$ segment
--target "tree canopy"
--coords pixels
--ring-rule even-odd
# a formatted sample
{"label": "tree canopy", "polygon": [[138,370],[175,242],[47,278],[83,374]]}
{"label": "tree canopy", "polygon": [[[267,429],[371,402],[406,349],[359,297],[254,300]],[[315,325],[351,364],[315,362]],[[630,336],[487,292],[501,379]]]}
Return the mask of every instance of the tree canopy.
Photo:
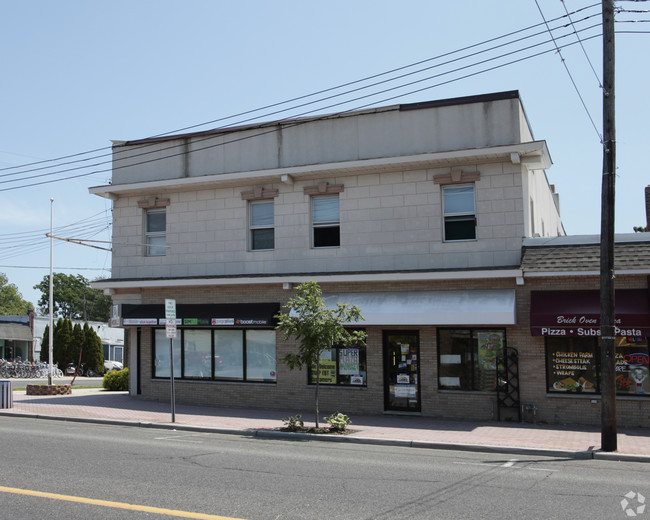
{"label": "tree canopy", "polygon": [[23,299],[21,294],[18,290],[17,286],[9,282],[8,278],[4,273],[0,273],[0,315],[10,316],[15,315],[26,315],[28,311],[34,308],[33,304]]}
{"label": "tree canopy", "polygon": [[345,325],[363,320],[360,309],[354,305],[338,303],[335,309],[328,308],[324,303],[320,286],[315,281],[308,281],[296,287],[296,294],[284,307],[287,313],[281,313],[276,316],[278,320],[277,330],[283,332],[286,340],[292,337],[300,343],[298,353],[289,353],[282,360],[290,369],[316,366],[315,413],[315,425],[318,429],[319,422],[318,397],[320,377],[320,356],[323,351],[337,345],[365,344],[366,333],[362,331],[353,331],[346,329]]}
{"label": "tree canopy", "polygon": [[[68,275],[61,273],[53,273],[53,314],[58,317],[78,320],[101,321],[108,321],[110,316],[111,297],[104,295],[102,291],[91,288],[87,279],[81,275]],[[38,303],[41,314],[49,314],[49,275],[45,275],[40,283],[33,287],[42,293]]]}

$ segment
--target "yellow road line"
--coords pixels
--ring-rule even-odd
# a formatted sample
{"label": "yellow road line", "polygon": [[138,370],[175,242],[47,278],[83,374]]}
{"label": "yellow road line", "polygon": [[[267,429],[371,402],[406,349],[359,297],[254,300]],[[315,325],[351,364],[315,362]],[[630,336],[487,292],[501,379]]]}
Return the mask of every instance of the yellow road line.
{"label": "yellow road line", "polygon": [[73,502],[106,507],[145,512],[178,517],[203,520],[244,520],[235,518],[192,512],[176,510],[132,504],[103,500],[67,495],[16,488],[0,486],[0,492],[9,493]]}

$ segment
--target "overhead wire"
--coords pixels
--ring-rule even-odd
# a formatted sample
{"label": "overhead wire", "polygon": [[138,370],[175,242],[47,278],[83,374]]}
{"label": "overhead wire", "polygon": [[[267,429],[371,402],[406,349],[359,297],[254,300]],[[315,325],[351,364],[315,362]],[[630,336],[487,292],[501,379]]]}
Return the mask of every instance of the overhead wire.
{"label": "overhead wire", "polygon": [[[360,79],[317,91],[313,93],[296,97],[291,99],[232,115],[197,124],[151,136],[150,138],[163,136],[205,126],[230,119],[258,112],[297,101],[340,89],[414,67],[431,61],[462,52],[466,50],[499,40],[544,25],[540,23],[525,28],[510,32],[500,36],[496,37],[430,58]],[[64,156],[57,158],[29,163],[22,165],[17,165],[0,169],[0,171],[22,168],[29,166],[68,159],[110,149],[112,147],[104,147],[88,151]],[[112,154],[106,154],[92,158],[78,160],[60,164],[55,166],[61,166],[94,159]],[[575,14],[592,8],[600,4],[592,4],[571,12]],[[561,16],[549,21],[553,22],[565,17]]]}
{"label": "overhead wire", "polygon": [[[577,38],[580,43],[580,46],[587,61],[592,71],[598,82],[600,88],[602,89],[602,83],[599,76],[595,69],[583,44],[577,31],[575,33]],[[571,15],[566,7],[565,0],[560,0],[563,6],[567,16],[572,26],[575,30],[575,28]]]}
{"label": "overhead wire", "polygon": [[[438,74],[399,85],[398,86],[378,91],[362,96],[349,99],[323,107],[319,107],[316,109],[298,114],[294,114],[278,121],[272,123],[277,123],[289,119],[305,116],[314,112],[347,104],[364,99],[377,96],[384,93],[394,91],[405,88],[412,85],[457,72],[512,55],[521,52],[528,50],[534,47],[549,43],[549,41],[542,42],[493,57],[483,60]],[[284,110],[285,111],[291,110],[330,99],[362,90],[371,86],[375,86],[418,73],[438,67],[461,61],[477,55],[483,53],[520,42],[524,40],[543,33],[538,33],[516,40],[512,41],[461,57],[430,67],[406,74],[404,74],[396,78],[392,78],[364,87],[355,89],[335,96],[331,96],[308,103],[306,103]],[[101,166],[107,162],[100,162],[92,165],[85,165],[81,167],[71,168],[45,174],[26,177],[19,180],[4,181],[0,181],[0,184],[15,182],[23,182],[26,180],[60,174],[96,166]],[[20,186],[2,189],[1,191],[8,191],[8,190],[60,181],[100,173],[109,172],[111,169],[96,170],[78,175],[69,176],[62,179],[58,179],[42,182],[27,184]],[[179,148],[179,145],[173,145],[162,149],[158,148],[149,152],[143,152],[136,154],[131,154],[129,158],[131,160],[137,156],[141,156],[153,153],[160,153],[161,151],[170,150],[175,148]],[[401,94],[365,105],[361,108],[386,101],[398,97],[411,94],[415,92],[419,92],[427,89],[420,89],[410,92]],[[188,151],[184,151],[178,154],[165,155],[164,157],[158,157],[153,160],[160,160],[165,159],[179,155],[184,155]],[[211,135],[194,141],[195,143],[216,138],[211,131]],[[457,81],[477,74],[474,73],[456,78],[452,81]],[[600,26],[597,24],[580,30],[585,31]],[[200,147],[188,152],[204,150],[211,147]],[[145,164],[152,161],[140,161],[142,162],[128,164],[131,166],[138,164]],[[449,82],[445,82],[432,85],[426,88],[433,88]],[[502,65],[503,66],[521,61],[521,59],[512,61]],[[577,32],[575,25],[570,23],[563,27],[573,25],[573,33]],[[544,53],[537,53],[524,59],[529,59]],[[112,170],[116,170],[122,168],[122,166],[117,165],[112,168]],[[478,73],[482,73],[490,70],[494,70],[494,66]],[[234,141],[229,141],[225,143],[217,143],[217,147]],[[472,48],[482,44],[475,44],[464,49]],[[353,110],[357,110],[361,107],[355,107],[345,112]],[[488,41],[494,41],[504,37],[499,37]],[[513,34],[523,31],[521,30],[508,34]],[[557,39],[569,36],[565,34]],[[592,17],[589,16],[580,21],[582,21]],[[114,162],[120,161],[119,156]],[[447,53],[443,57],[454,53]],[[543,24],[539,24],[531,27],[536,27]],[[422,63],[429,60],[425,60],[417,63]],[[218,132],[218,128],[212,132]],[[268,113],[263,116],[268,116]],[[565,16],[557,18],[563,18]]]}
{"label": "overhead wire", "polygon": [[[561,48],[557,45],[555,36],[553,34],[551,29],[547,25],[549,33],[557,50],[557,52],[574,88],[587,115],[601,143],[603,139],[602,135],[594,121],[581,93],[561,52]],[[537,7],[545,23],[546,23],[546,19],[540,6],[538,0],[534,0]]]}

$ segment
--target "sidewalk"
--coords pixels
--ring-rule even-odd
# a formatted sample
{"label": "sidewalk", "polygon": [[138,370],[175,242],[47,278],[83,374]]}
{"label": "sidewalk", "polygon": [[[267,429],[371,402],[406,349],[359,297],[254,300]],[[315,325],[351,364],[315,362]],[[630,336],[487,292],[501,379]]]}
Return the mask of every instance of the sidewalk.
{"label": "sidewalk", "polygon": [[[351,433],[344,435],[324,435],[285,433],[278,430],[283,426],[282,419],[301,412],[296,410],[290,411],[206,407],[175,404],[175,423],[171,422],[170,403],[150,401],[130,396],[125,392],[107,392],[101,389],[74,389],[71,396],[27,396],[24,391],[13,391],[13,408],[0,409],[0,415],[19,416],[127,425],[281,438],[286,436],[308,438],[316,440],[404,446],[412,447],[482,451],[516,454],[528,454],[650,462],[650,429],[618,428],[618,451],[614,453],[600,452],[600,430],[599,426],[525,424],[470,421],[455,421],[425,417],[396,415],[351,416]],[[313,425],[313,414],[309,409],[302,412],[306,425]]]}

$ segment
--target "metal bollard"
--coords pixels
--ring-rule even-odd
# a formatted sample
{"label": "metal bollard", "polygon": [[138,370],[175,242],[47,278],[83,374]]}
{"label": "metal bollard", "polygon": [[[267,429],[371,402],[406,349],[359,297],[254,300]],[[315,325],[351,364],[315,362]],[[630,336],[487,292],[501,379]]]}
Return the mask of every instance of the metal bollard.
{"label": "metal bollard", "polygon": [[13,399],[12,382],[9,380],[2,380],[0,383],[0,409],[5,409],[13,407]]}

